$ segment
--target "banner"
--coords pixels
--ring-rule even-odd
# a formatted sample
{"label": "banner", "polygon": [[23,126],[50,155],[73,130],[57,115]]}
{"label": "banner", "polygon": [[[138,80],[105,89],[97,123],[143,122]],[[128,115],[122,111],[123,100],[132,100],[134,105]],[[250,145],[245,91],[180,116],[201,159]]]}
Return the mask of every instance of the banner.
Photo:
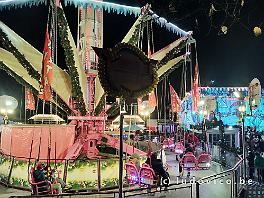
{"label": "banner", "polygon": [[157,106],[156,97],[154,91],[153,92],[149,94],[149,107],[155,108]]}
{"label": "banner", "polygon": [[171,100],[172,112],[175,112],[173,113],[177,112],[177,113],[181,111],[181,103],[179,98],[176,92],[172,86],[170,84],[170,88]]}
{"label": "banner", "polygon": [[138,104],[138,114],[141,114],[142,110],[143,112],[142,104],[143,100],[142,102],[142,98],[138,98],[137,100]]}
{"label": "banner", "polygon": [[40,87],[39,98],[48,101],[50,101],[51,97],[51,89],[52,73],[52,69],[51,50],[51,41],[49,35],[48,28],[47,26],[46,32],[44,48],[43,52],[42,69],[42,74]]}
{"label": "banner", "polygon": [[198,112],[198,104],[200,99],[199,86],[199,77],[198,64],[196,64],[195,69],[194,79],[192,93],[192,111],[194,112]]}
{"label": "banner", "polygon": [[35,100],[33,95],[32,90],[26,87],[25,88],[25,101],[26,109],[31,110],[35,110]]}

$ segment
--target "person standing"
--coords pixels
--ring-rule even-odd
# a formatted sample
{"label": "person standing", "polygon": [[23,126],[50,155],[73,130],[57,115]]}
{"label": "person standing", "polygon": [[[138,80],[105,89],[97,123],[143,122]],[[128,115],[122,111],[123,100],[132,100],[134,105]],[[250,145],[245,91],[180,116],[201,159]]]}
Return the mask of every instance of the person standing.
{"label": "person standing", "polygon": [[255,155],[253,152],[249,151],[248,158],[247,157],[248,161],[249,173],[249,177],[250,179],[254,179],[255,165],[254,163]]}
{"label": "person standing", "polygon": [[258,182],[264,182],[264,158],[259,154],[261,153],[256,153],[255,164],[255,166],[257,170],[258,178]]}

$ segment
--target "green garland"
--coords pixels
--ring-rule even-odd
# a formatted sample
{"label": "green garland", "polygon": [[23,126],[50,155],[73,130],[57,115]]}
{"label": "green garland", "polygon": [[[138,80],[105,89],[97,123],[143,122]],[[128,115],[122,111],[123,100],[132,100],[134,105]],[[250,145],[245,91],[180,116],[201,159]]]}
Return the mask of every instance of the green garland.
{"label": "green garland", "polygon": [[99,102],[95,109],[94,114],[96,116],[97,116],[101,113],[105,106],[105,100],[106,94],[102,94],[104,95],[101,97]]}
{"label": "green garland", "polygon": [[117,102],[113,103],[113,104],[106,112],[109,117],[114,117],[119,114],[120,108]]}
{"label": "green garland", "polygon": [[0,62],[0,69],[6,71],[6,73],[12,77],[20,84],[31,89],[33,93],[33,94],[37,95],[38,93],[38,91],[31,85],[26,82],[22,77],[18,75],[14,72],[6,65],[1,61]]}
{"label": "green garland", "polygon": [[[32,90],[32,91],[34,95],[38,95],[38,90],[37,90],[31,85],[26,82],[22,77],[18,75],[13,71],[6,65],[1,61],[0,62],[0,69],[5,71],[6,73],[12,77],[20,84],[25,87],[27,87]],[[58,110],[63,113],[64,112],[68,113],[66,114],[71,114],[72,112],[62,99],[58,96],[57,95],[57,102],[59,106]],[[53,98],[55,98],[56,97],[56,93],[53,92]],[[55,109],[54,105],[53,108]]]}
{"label": "green garland", "polygon": [[40,80],[41,76],[34,68],[26,59],[24,55],[16,48],[8,38],[8,37],[5,32],[4,33],[2,29],[0,29],[0,40],[2,44],[5,49],[13,54],[19,62],[27,71],[30,76],[34,79],[38,81]]}
{"label": "green garland", "polygon": [[167,53],[164,57],[164,58],[160,60],[157,64],[157,67],[158,69],[165,65],[171,60],[175,57],[175,55],[179,53],[186,45],[187,44],[187,40],[183,41],[182,41],[180,45],[175,48],[174,48]]}
{"label": "green garland", "polygon": [[160,76],[159,79],[161,81],[166,77],[164,76],[168,76],[168,73],[169,75],[172,71],[173,70],[179,68],[179,67],[184,61],[185,60],[181,60],[169,70]]}
{"label": "green garland", "polygon": [[141,20],[139,24],[135,26],[135,30],[133,34],[129,40],[128,43],[132,45],[135,45],[136,46],[139,40],[139,35],[142,30],[147,26],[147,22],[152,19],[149,15],[144,15]]}
{"label": "green garland", "polygon": [[127,99],[136,98],[142,97],[146,95],[156,88],[158,81],[159,81],[156,66],[152,64],[145,54],[138,48],[137,47],[127,43],[119,43],[111,50],[109,50],[110,59],[113,60],[117,59],[119,55],[118,55],[121,50],[125,48],[129,49],[139,55],[139,57],[143,62],[145,64],[149,65],[151,74],[153,79],[152,78],[152,83],[149,87],[142,89],[138,91],[132,91],[124,89],[118,90],[112,87],[108,79],[107,64],[105,59],[101,58],[99,60],[98,70],[98,74],[102,87],[103,87],[106,94],[110,96]]}
{"label": "green garland", "polygon": [[66,65],[68,66],[70,74],[72,85],[72,94],[73,98],[77,103],[77,107],[79,111],[80,111],[82,115],[86,115],[86,109],[84,100],[83,95],[79,81],[79,75],[77,70],[75,66],[74,55],[73,51],[70,45],[70,41],[68,39],[68,34],[67,30],[68,24],[65,16],[63,11],[60,7],[57,11],[58,11],[59,34],[61,39],[61,44],[64,50]]}

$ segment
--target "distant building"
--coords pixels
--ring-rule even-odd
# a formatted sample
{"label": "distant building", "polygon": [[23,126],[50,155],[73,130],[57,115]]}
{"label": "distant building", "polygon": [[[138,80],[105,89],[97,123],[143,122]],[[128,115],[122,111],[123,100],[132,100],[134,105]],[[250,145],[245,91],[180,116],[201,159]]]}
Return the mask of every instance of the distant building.
{"label": "distant building", "polygon": [[183,128],[190,129],[193,125],[201,124],[203,120],[209,121],[216,117],[217,121],[221,120],[226,127],[231,126],[241,126],[241,114],[238,109],[242,104],[246,107],[245,118],[245,127],[256,127],[258,132],[264,131],[264,92],[262,89],[262,95],[259,106],[258,105],[257,109],[251,112],[249,107],[248,96],[248,87],[201,87],[200,90],[201,96],[199,108],[198,113],[192,111],[192,98],[190,93],[184,100],[181,107],[181,114],[180,118]]}

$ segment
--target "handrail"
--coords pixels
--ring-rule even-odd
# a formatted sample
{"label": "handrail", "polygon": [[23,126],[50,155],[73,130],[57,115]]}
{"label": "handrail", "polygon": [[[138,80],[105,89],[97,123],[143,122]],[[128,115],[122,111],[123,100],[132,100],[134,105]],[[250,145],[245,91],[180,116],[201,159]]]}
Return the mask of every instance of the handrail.
{"label": "handrail", "polygon": [[229,169],[225,171],[223,171],[220,173],[219,173],[212,175],[206,176],[198,180],[197,181],[197,182],[209,179],[213,177],[214,178],[215,178],[224,174],[229,173],[235,171],[242,162],[243,161],[245,160],[240,157],[242,156],[238,156],[240,159],[233,168]]}

